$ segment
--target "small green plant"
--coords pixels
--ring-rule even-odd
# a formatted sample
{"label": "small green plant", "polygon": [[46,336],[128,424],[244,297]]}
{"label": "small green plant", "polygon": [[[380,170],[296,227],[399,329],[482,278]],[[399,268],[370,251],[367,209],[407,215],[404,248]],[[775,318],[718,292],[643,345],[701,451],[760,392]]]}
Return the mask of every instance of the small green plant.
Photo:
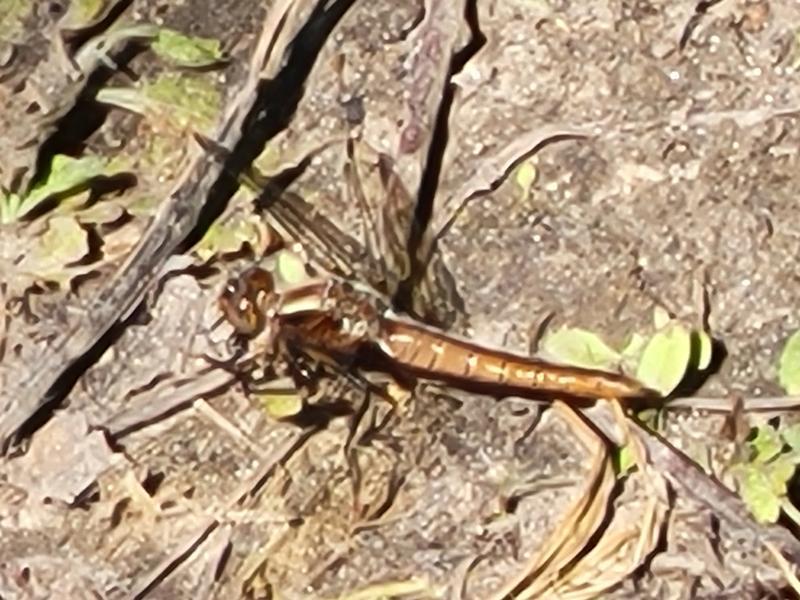
{"label": "small green plant", "polygon": [[766,523],[775,523],[782,512],[800,526],[800,511],[787,499],[787,484],[791,480],[800,461],[800,423],[782,430],[766,425],[758,428],[753,439],[747,442],[748,455],[746,460],[733,466],[731,471],[738,484],[739,492],[755,517],[760,521]]}
{"label": "small green plant", "polygon": [[204,262],[215,256],[238,252],[246,243],[255,248],[258,247],[263,227],[261,225],[257,216],[252,214],[234,214],[231,218],[217,221],[211,225],[199,243],[194,247],[194,251]]}
{"label": "small green plant", "polygon": [[191,37],[171,29],[161,28],[151,47],[156,54],[163,59],[168,61],[177,66],[188,68],[201,68],[216,65],[226,60],[226,56],[222,52],[219,40],[209,38]]}
{"label": "small green plant", "polygon": [[295,416],[300,413],[303,408],[303,400],[296,390],[291,388],[284,390],[276,390],[269,393],[262,393],[257,396],[266,414],[273,419],[279,420],[289,418]]}
{"label": "small green plant", "polygon": [[90,155],[78,158],[62,155],[55,155],[52,160],[44,180],[33,188],[27,195],[21,197],[16,194],[0,192],[0,224],[8,224],[23,218],[46,201],[55,198],[63,199],[75,195],[84,190],[96,179],[120,174],[125,170],[107,159]]}
{"label": "small green plant", "polygon": [[[768,425],[757,428],[754,438],[746,443],[748,454],[745,460],[733,466],[731,471],[737,482],[741,496],[757,519],[762,522],[775,523],[782,512],[800,526],[800,512],[787,498],[787,484],[794,476],[797,467],[800,463],[800,423],[786,427],[778,428]],[[778,371],[779,381],[788,394],[794,395],[800,393],[800,332],[795,332],[787,341],[781,354]]]}
{"label": "small green plant", "polygon": [[707,332],[688,328],[679,321],[671,318],[663,309],[657,308],[654,314],[655,331],[650,337],[635,332],[624,350],[617,351],[604,342],[598,335],[580,328],[563,328],[545,337],[542,342],[542,349],[548,355],[565,363],[583,367],[610,370],[625,366],[636,374],[636,378],[650,388],[666,396],[673,392],[689,372],[706,370],[711,362],[712,341]]}
{"label": "small green plant", "polygon": [[165,73],[151,81],[146,81],[135,87],[125,87],[105,88],[99,91],[96,98],[99,102],[116,106],[144,116],[153,124],[169,125],[184,130],[188,128],[198,131],[204,131],[211,128],[215,122],[221,103],[221,95],[210,78],[199,75]]}
{"label": "small green plant", "polygon": [[779,381],[782,387],[786,390],[787,394],[794,395],[800,394],[800,331],[793,334],[787,341],[782,352],[779,363]]}
{"label": "small green plant", "polygon": [[514,178],[515,182],[521,191],[521,201],[526,204],[530,199],[532,187],[536,181],[538,175],[536,167],[530,160],[526,160],[517,167]]}

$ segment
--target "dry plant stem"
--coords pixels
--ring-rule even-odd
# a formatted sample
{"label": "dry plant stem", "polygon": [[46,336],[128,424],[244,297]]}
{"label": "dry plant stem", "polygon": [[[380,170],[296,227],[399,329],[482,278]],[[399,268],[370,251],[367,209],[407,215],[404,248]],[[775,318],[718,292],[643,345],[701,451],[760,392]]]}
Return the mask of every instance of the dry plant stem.
{"label": "dry plant stem", "polygon": [[[700,467],[661,436],[643,427],[632,419],[629,423],[630,431],[640,440],[646,452],[648,464],[666,478],[673,488],[706,507],[721,519],[738,529],[746,531],[756,539],[771,541],[794,560],[800,562],[800,542],[785,528],[775,525],[764,525],[757,523],[741,498],[728,489],[711,476],[707,475]],[[581,409],[581,413],[610,439],[618,444],[615,429],[615,419],[604,406],[597,406],[587,409]]]}
{"label": "dry plant stem", "polygon": [[[663,523],[668,504],[665,482],[647,463],[646,453],[636,437],[630,434],[625,415],[618,401],[610,401],[610,409],[614,417],[614,424],[620,429],[618,439],[624,440],[626,446],[630,447],[639,467],[638,477],[643,479],[648,496],[642,522],[629,523],[625,514],[614,514],[594,547],[576,561],[562,565],[556,570],[549,569],[548,574],[542,573],[526,588],[518,591],[517,598],[544,598],[557,597],[572,600],[581,600],[598,597],[605,591],[620,583],[643,562],[656,545]],[[594,502],[597,509],[603,509],[603,514],[612,509],[609,495],[604,503]]]}
{"label": "dry plant stem", "polygon": [[103,425],[114,437],[119,438],[150,424],[154,424],[183,409],[189,408],[196,399],[203,396],[210,397],[236,383],[237,379],[232,373],[218,369],[211,369],[185,380],[164,382],[151,390],[133,398],[131,404],[125,412],[115,415]]}
{"label": "dry plant stem", "polygon": [[[669,504],[665,482],[661,477],[645,464],[641,463],[640,471],[634,476],[643,481],[647,496],[642,518],[631,521],[629,514],[615,512],[609,525],[596,545],[564,574],[548,592],[569,600],[580,600],[598,597],[605,591],[619,584],[641,565],[656,546],[665,520]],[[636,444],[636,439],[630,439],[628,444]]]}
{"label": "dry plant stem", "polygon": [[572,561],[600,525],[605,516],[609,499],[615,480],[613,469],[605,444],[579,414],[560,401],[555,401],[552,410],[565,420],[592,457],[592,462],[584,489],[564,512],[564,519],[554,530],[518,581],[512,581],[500,590],[495,598],[504,598],[511,594],[518,598],[534,598],[556,580],[560,571]]}
{"label": "dry plant stem", "polygon": [[392,581],[376,584],[370,584],[355,592],[334,597],[319,598],[322,600],[375,600],[379,598],[401,598],[405,597],[416,598],[442,598],[444,590],[438,590],[423,578],[410,578],[404,581]]}
{"label": "dry plant stem", "polygon": [[[731,397],[688,397],[684,398],[677,398],[664,404],[663,408],[669,410],[686,409],[727,413],[734,412],[735,400]],[[779,396],[777,397],[750,398],[742,399],[741,411],[750,412],[777,413],[796,410],[800,410],[800,396]]]}
{"label": "dry plant stem", "polygon": [[212,407],[204,400],[201,398],[194,402],[193,407],[196,411],[214,424],[243,446],[253,451],[257,454],[262,454],[262,448],[243,433],[241,429],[232,423]]}
{"label": "dry plant stem", "polygon": [[144,576],[140,577],[128,597],[137,600],[147,597],[157,586],[195,552],[220,524],[216,519],[210,517],[205,519],[200,527],[191,535],[186,538],[176,546],[176,549],[172,552],[151,571]]}
{"label": "dry plant stem", "polygon": [[766,542],[765,546],[770,553],[774,558],[786,578],[787,582],[799,598],[800,596],[800,580],[796,574],[798,568],[797,564],[792,565],[785,559],[777,548],[771,542]]}

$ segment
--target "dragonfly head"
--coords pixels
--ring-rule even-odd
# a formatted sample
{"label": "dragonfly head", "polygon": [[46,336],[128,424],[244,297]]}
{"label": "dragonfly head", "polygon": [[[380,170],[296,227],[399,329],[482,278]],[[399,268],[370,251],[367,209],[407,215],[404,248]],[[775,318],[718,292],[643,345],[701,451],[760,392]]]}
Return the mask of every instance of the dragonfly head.
{"label": "dragonfly head", "polygon": [[268,314],[277,298],[272,274],[258,267],[253,267],[228,282],[219,300],[219,306],[224,316],[240,335],[251,338],[262,332],[267,324]]}

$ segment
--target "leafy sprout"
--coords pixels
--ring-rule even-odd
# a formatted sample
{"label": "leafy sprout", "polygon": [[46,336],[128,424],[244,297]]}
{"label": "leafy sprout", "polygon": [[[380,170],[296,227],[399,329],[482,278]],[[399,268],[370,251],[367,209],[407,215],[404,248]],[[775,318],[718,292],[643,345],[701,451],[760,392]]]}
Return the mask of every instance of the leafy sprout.
{"label": "leafy sprout", "polygon": [[522,202],[526,202],[530,199],[531,189],[536,181],[538,173],[536,167],[530,160],[526,160],[516,169],[515,178],[516,183],[522,191]]}
{"label": "leafy sprout", "polygon": [[49,219],[47,230],[36,239],[36,243],[24,256],[18,264],[18,271],[34,278],[64,284],[77,275],[91,269],[91,266],[78,264],[80,260],[84,258],[89,251],[88,234],[75,218],[68,216],[56,216]]}
{"label": "leafy sprout", "polygon": [[107,159],[91,155],[78,158],[62,155],[55,155],[52,160],[45,179],[23,197],[13,194],[0,194],[0,224],[7,224],[23,218],[46,201],[55,198],[65,198],[70,197],[84,190],[96,179],[120,174],[124,170],[118,165],[114,165]]}
{"label": "leafy sprout", "polygon": [[732,472],[737,482],[741,496],[757,520],[767,523],[775,523],[782,512],[800,526],[800,513],[787,497],[787,485],[792,478],[800,461],[800,423],[781,430],[768,425],[757,428],[755,437],[747,443],[749,454],[746,460],[733,466]]}
{"label": "leafy sprout", "polygon": [[300,413],[303,408],[303,400],[294,388],[285,390],[277,390],[267,393],[263,393],[258,395],[259,400],[264,410],[271,418],[279,420],[295,416]]}
{"label": "leafy sprout", "polygon": [[607,370],[616,370],[623,366],[636,373],[636,378],[644,384],[666,396],[673,392],[690,372],[707,369],[711,360],[712,342],[709,334],[701,330],[692,330],[670,316],[665,311],[657,309],[654,314],[654,320],[657,330],[649,338],[639,333],[634,334],[624,349],[620,351],[613,349],[594,333],[580,328],[564,328],[544,338],[542,342],[543,352],[559,361],[577,366]]}
{"label": "leafy sprout", "polygon": [[691,353],[691,335],[689,330],[680,323],[674,322],[666,325],[652,337],[644,347],[636,374],[637,379],[648,387],[666,395],[674,391],[683,379],[689,368]]}
{"label": "leafy sprout", "polygon": [[800,394],[800,331],[793,334],[788,340],[781,355],[779,363],[779,381],[781,385],[786,391],[787,394],[794,395]]}
{"label": "leafy sprout", "polygon": [[221,103],[221,95],[208,78],[170,73],[165,73],[152,81],[146,82],[135,88],[106,88],[99,91],[95,98],[100,102],[120,107],[142,115],[155,122],[166,122],[183,129],[205,130],[213,126]]}
{"label": "leafy sprout", "polygon": [[192,37],[171,29],[164,28],[159,31],[157,38],[151,46],[153,51],[162,58],[180,67],[199,68],[216,65],[226,60],[226,56],[222,52],[219,40],[210,38]]}
{"label": "leafy sprout", "polygon": [[248,244],[253,247],[258,247],[262,231],[262,227],[257,216],[253,214],[244,215],[238,214],[226,220],[218,220],[211,225],[199,243],[195,246],[194,251],[203,261],[207,261],[214,256],[235,253],[241,250],[244,245]]}
{"label": "leafy sprout", "polygon": [[619,365],[622,358],[621,354],[610,347],[597,334],[578,328],[563,328],[545,337],[542,342],[543,351],[563,362],[576,366],[588,368],[611,369]]}

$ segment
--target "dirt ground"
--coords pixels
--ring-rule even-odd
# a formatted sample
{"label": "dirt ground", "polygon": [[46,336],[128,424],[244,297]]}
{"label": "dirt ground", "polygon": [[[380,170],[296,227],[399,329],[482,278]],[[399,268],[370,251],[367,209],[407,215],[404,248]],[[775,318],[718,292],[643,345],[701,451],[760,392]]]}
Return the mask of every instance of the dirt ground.
{"label": "dirt ground", "polygon": [[[0,598],[653,598],[788,597],[789,568],[800,556],[792,526],[758,524],[722,485],[735,486],[729,471],[751,426],[794,423],[776,371],[785,340],[800,327],[800,233],[796,221],[800,96],[800,6],[788,1],[650,2],[572,2],[555,0],[314,2],[231,0],[105,2],[94,19],[62,2],[7,3],[0,39],[4,190],[23,196],[27,178],[40,184],[43,155],[104,156],[103,171],[60,189],[32,210],[0,225],[0,266],[3,298],[0,427],[8,452],[0,464]],[[391,158],[413,211],[413,199],[433,203],[428,225],[449,274],[429,310],[457,334],[528,354],[542,325],[584,327],[621,349],[633,333],[650,331],[657,305],[690,326],[707,329],[716,342],[713,372],[679,392],[726,410],[664,410],[659,431],[671,446],[648,446],[645,463],[624,478],[615,469],[614,433],[603,428],[606,404],[583,411],[514,399],[499,400],[428,383],[379,393],[362,381],[334,380],[331,390],[309,377],[310,394],[337,401],[311,405],[291,419],[275,419],[263,405],[278,392],[246,389],[237,373],[203,357],[229,355],[230,325],[219,326],[218,298],[227,278],[259,260],[274,241],[266,228],[270,209],[232,185],[232,164],[199,149],[191,131],[244,146],[255,138],[258,168],[361,245],[369,246],[371,228],[347,187],[346,165],[362,169],[365,196],[378,205],[389,195],[367,158],[380,151]],[[140,30],[112,63],[78,52],[114,23],[134,21],[220,41],[229,59],[195,69],[169,64]],[[176,95],[113,96],[108,89],[144,89],[154,81],[175,82]],[[249,76],[261,69],[252,107],[243,100]],[[748,412],[749,401],[772,398],[768,413]],[[73,65],[97,69],[90,78],[64,76]],[[301,227],[297,241],[313,250],[315,232]],[[673,448],[682,450],[702,468],[688,468]],[[272,40],[264,65],[250,62]]]}

